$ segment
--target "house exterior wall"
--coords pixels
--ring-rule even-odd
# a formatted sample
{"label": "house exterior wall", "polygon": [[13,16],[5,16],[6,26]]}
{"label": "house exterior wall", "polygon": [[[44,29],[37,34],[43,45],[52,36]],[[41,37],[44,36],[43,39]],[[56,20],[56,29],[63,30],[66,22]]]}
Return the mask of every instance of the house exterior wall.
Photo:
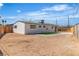
{"label": "house exterior wall", "polygon": [[[53,25],[41,24],[34,24],[36,23],[32,24],[34,23],[28,23],[18,22],[14,24],[13,27],[13,31],[14,33],[27,34],[33,34],[46,32],[55,32],[55,26]],[[32,25],[36,25],[36,28],[33,29],[29,27]],[[15,24],[17,27],[18,28],[14,28]],[[41,27],[42,28],[39,27],[40,25]],[[46,28],[43,27],[44,25],[45,27]],[[53,27],[53,28],[52,29],[52,27]]]}
{"label": "house exterior wall", "polygon": [[[13,32],[16,33],[25,34],[25,24],[21,22],[18,22],[14,24],[13,27]],[[17,26],[17,28],[14,27]]]}
{"label": "house exterior wall", "polygon": [[[55,32],[55,27],[54,25],[52,30],[52,25],[48,25],[40,24],[26,24],[25,27],[26,27],[25,30],[26,34],[38,33],[47,32]],[[35,29],[31,29],[30,26],[31,25],[36,25],[36,28]],[[41,28],[38,27],[41,26]],[[44,25],[45,27],[46,28],[43,27]],[[47,30],[47,28],[48,28],[48,29]]]}

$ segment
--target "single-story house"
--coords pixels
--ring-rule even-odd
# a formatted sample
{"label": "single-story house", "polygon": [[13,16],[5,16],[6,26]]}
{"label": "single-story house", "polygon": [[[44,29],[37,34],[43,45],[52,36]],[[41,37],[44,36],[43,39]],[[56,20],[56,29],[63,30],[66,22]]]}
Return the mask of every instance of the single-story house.
{"label": "single-story house", "polygon": [[55,32],[56,26],[52,24],[48,24],[43,22],[38,23],[30,22],[20,21],[16,21],[18,22],[14,23],[13,27],[13,31],[14,33],[27,34],[33,34],[46,32]]}

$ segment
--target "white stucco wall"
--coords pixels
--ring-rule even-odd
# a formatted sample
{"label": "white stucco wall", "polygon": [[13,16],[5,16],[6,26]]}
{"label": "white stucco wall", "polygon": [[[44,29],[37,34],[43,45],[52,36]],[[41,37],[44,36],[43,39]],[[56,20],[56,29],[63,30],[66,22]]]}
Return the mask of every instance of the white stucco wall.
{"label": "white stucco wall", "polygon": [[[27,34],[32,34],[36,33],[49,32],[55,32],[55,26],[54,25],[49,25],[43,24],[32,24],[20,22],[18,22],[13,25],[15,26],[16,24],[17,28],[14,28],[13,26],[13,31],[14,33]],[[30,26],[31,25],[36,25],[36,28],[35,29],[31,29]],[[39,28],[39,25],[41,25],[41,28]],[[44,25],[45,27],[46,28],[43,27]],[[53,30],[52,27],[52,26],[53,26]],[[48,29],[47,30],[47,28],[48,28]]]}
{"label": "white stucco wall", "polygon": [[[55,26],[53,25],[46,25],[46,29],[47,28],[49,29],[45,31],[49,32],[55,32]],[[53,28],[52,29],[52,27],[53,27]]]}
{"label": "white stucco wall", "polygon": [[[25,34],[25,23],[19,22],[18,22],[14,24],[13,27],[13,32],[16,33]],[[16,24],[17,28],[14,28],[14,27]]]}
{"label": "white stucco wall", "polygon": [[[25,27],[26,27],[25,30],[26,34],[36,33],[49,32],[55,32],[55,26],[52,25],[48,25],[38,24],[26,24]],[[31,29],[30,26],[31,25],[36,25],[36,28],[35,29]],[[39,25],[41,25],[41,28],[39,28]],[[52,30],[52,26],[54,27]],[[42,27],[45,26],[45,28]],[[48,30],[45,29],[48,28]]]}
{"label": "white stucco wall", "polygon": [[[28,33],[32,34],[30,33],[39,33],[44,32],[44,29],[41,27],[40,29],[38,24],[26,24],[25,28],[26,27],[25,33],[26,31],[26,35]],[[31,25],[36,25],[36,28],[35,29],[31,29],[30,26]],[[41,26],[42,26],[42,25],[41,24]]]}

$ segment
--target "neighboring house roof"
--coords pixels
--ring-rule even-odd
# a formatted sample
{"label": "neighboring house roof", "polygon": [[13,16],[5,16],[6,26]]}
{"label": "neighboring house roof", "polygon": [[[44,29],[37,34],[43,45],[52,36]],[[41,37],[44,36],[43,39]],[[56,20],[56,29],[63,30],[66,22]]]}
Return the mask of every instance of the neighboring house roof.
{"label": "neighboring house roof", "polygon": [[6,24],[6,26],[13,26],[13,24]]}
{"label": "neighboring house roof", "polygon": [[70,27],[66,26],[61,26],[61,28],[70,28],[74,26],[68,26]]}
{"label": "neighboring house roof", "polygon": [[41,24],[43,23],[39,23],[32,22],[28,21],[30,22],[24,21],[16,21],[14,24],[18,22],[21,22],[27,24],[35,24],[42,25],[40,24],[45,25],[52,25],[56,26],[57,25],[45,23]]}
{"label": "neighboring house roof", "polygon": [[79,23],[78,23],[74,25],[79,25]]}
{"label": "neighboring house roof", "polygon": [[[5,24],[5,26],[13,26],[13,24]],[[1,23],[0,26],[3,26]]]}
{"label": "neighboring house roof", "polygon": [[75,27],[77,25],[79,25],[79,23],[76,24],[72,26]]}

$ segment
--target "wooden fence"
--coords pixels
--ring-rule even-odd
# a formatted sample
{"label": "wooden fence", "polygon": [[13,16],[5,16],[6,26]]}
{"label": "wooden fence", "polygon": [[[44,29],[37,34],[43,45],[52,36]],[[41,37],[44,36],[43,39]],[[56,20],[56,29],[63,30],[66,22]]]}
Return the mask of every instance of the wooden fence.
{"label": "wooden fence", "polygon": [[13,31],[13,27],[10,25],[6,25],[4,26],[0,25],[0,38],[7,33],[12,33]]}

